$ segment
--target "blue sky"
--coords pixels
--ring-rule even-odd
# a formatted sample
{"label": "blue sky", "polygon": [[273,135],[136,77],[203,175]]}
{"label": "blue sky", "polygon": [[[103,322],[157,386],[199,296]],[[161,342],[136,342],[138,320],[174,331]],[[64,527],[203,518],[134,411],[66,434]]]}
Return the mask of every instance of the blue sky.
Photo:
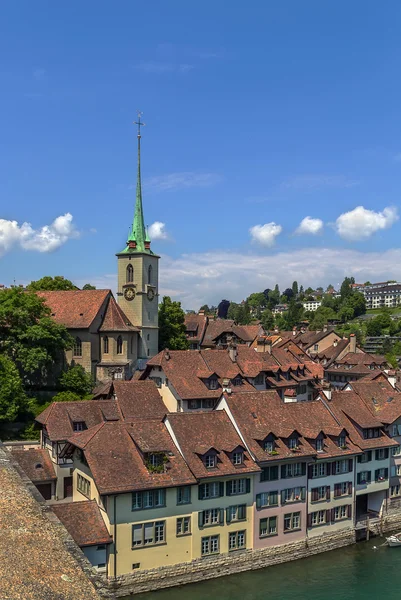
{"label": "blue sky", "polygon": [[358,279],[401,278],[400,222],[398,216],[401,181],[401,85],[399,75],[401,52],[401,6],[399,2],[295,0],[242,2],[134,1],[36,2],[3,0],[0,7],[1,142],[0,147],[0,284],[24,283],[45,275],[62,274],[80,284],[91,282],[115,289],[116,252],[123,248],[134,208],[136,166],[134,121],[139,107],[144,114],[142,163],[145,219],[155,233],[152,246],[160,255],[161,292],[182,300],[184,308],[196,308],[204,302],[217,303],[223,296],[237,301],[278,281],[284,287],[295,278],[304,285],[337,284],[344,275],[353,274]]}

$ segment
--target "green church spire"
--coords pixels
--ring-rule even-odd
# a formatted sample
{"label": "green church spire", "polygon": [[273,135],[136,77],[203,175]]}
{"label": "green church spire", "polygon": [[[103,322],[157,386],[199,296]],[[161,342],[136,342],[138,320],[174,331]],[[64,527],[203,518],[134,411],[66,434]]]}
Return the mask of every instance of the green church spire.
{"label": "green church spire", "polygon": [[130,230],[127,242],[127,246],[123,252],[124,253],[138,252],[143,253],[152,253],[150,249],[150,241],[146,228],[145,230],[142,201],[141,178],[140,154],[141,150],[141,127],[145,125],[141,120],[142,113],[138,111],[138,119],[135,123],[138,127],[138,131],[137,135],[138,145],[137,183],[136,190],[136,199],[133,223]]}

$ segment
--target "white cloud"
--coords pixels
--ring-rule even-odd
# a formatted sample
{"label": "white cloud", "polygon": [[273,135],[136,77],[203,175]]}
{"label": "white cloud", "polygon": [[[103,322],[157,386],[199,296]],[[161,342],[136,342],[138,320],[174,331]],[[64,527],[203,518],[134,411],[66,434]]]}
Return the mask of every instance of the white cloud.
{"label": "white cloud", "polygon": [[324,225],[322,220],[318,218],[313,218],[307,215],[300,223],[298,227],[294,233],[301,234],[309,234],[316,235],[322,231]]}
{"label": "white cloud", "polygon": [[367,239],[376,232],[390,227],[398,220],[397,207],[387,207],[381,212],[377,212],[367,209],[360,205],[351,211],[341,214],[337,219],[335,223],[335,229],[340,237],[350,241]]}
{"label": "white cloud", "polygon": [[326,187],[343,188],[350,188],[359,185],[360,181],[349,179],[343,175],[308,174],[297,176],[288,179],[281,184],[282,188],[314,190]]}
{"label": "white cloud", "polygon": [[185,63],[175,63],[152,61],[142,62],[134,65],[134,69],[142,71],[151,74],[155,74],[174,73],[174,72],[183,74],[187,73],[194,68],[194,65]]}
{"label": "white cloud", "polygon": [[221,178],[218,174],[212,173],[182,172],[177,172],[160,176],[156,176],[144,180],[144,186],[148,189],[156,192],[174,190],[196,187],[210,187],[220,182]]}
{"label": "white cloud", "polygon": [[256,242],[262,245],[270,247],[274,245],[276,237],[282,232],[282,226],[272,222],[266,224],[262,225],[256,225],[251,227],[249,231],[253,242]]}
{"label": "white cloud", "polygon": [[150,224],[148,232],[151,240],[164,240],[168,239],[168,235],[166,231],[166,228],[165,223],[159,221],[155,221],[151,226]]}
{"label": "white cloud", "polygon": [[15,246],[19,246],[25,250],[31,250],[45,253],[54,251],[70,239],[78,237],[78,234],[73,223],[73,216],[69,213],[58,217],[49,225],[44,226],[38,230],[33,229],[30,223],[26,222],[19,225],[17,221],[11,221],[0,218],[0,256],[11,250]]}

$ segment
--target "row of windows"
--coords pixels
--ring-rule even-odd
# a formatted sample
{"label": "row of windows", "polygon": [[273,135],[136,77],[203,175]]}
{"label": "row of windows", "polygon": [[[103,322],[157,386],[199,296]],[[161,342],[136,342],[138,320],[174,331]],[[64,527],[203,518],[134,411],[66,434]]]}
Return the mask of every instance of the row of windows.
{"label": "row of windows", "polygon": [[[304,501],[306,496],[306,487],[296,487],[292,488],[285,489],[280,492],[281,506],[291,502],[295,502]],[[272,506],[278,506],[279,502],[279,491],[272,491],[270,492],[264,492],[256,495],[256,508],[264,508]]]}
{"label": "row of windows", "polygon": [[353,468],[353,459],[342,459],[337,461],[325,463],[317,463],[310,466],[309,478],[314,478],[325,477],[329,475],[334,475],[352,472]]}
{"label": "row of windows", "polygon": [[[331,496],[331,490],[330,486],[319,486],[311,489],[311,502],[319,502],[325,500],[330,500]],[[338,498],[342,496],[352,495],[352,481],[346,481],[334,485],[334,498]]]}
{"label": "row of windows", "polygon": [[[278,531],[278,516],[269,516],[269,517],[260,519],[259,524],[259,536],[260,538],[272,536],[277,535]],[[283,531],[288,532],[301,529],[301,513],[299,512],[290,513],[284,514],[283,521]]]}
{"label": "row of windows", "polygon": [[[133,264],[128,264],[128,265],[126,269],[126,283],[133,283],[134,281],[134,269],[132,265]],[[152,265],[149,265],[147,273],[147,282],[150,286],[152,283],[152,272],[153,270]]]}
{"label": "row of windows", "polygon": [[325,524],[329,524],[343,519],[347,519],[352,517],[352,504],[347,504],[336,507],[332,509],[315,511],[308,515],[308,527],[312,527]]}
{"label": "row of windows", "polygon": [[[357,484],[366,484],[371,482],[372,475],[371,471],[362,471],[357,474]],[[374,479],[376,482],[380,482],[384,481],[388,479],[388,468],[382,468],[380,469],[376,469],[374,473]]]}
{"label": "row of windows", "polygon": [[89,480],[82,476],[82,475],[78,474],[77,477],[77,488],[81,493],[89,498],[90,498],[91,485]]}
{"label": "row of windows", "polygon": [[[82,357],[82,340],[77,336],[74,341],[73,348],[73,357]],[[116,354],[123,354],[123,340],[121,336],[118,336],[116,342]],[[103,336],[103,353],[108,354],[109,352],[109,340],[108,336]],[[134,336],[131,339],[131,352],[133,352],[134,340]]]}
{"label": "row of windows", "polygon": [[202,528],[215,525],[224,525],[225,518],[227,524],[233,522],[246,520],[246,507],[245,503],[240,505],[233,505],[226,508],[227,509],[217,508],[207,509],[198,513],[198,524],[199,528]]}

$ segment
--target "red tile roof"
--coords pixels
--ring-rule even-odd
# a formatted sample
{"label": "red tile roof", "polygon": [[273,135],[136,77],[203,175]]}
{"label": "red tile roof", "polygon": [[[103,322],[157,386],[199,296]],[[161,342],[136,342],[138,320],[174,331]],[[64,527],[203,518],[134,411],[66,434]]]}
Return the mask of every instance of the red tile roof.
{"label": "red tile roof", "polygon": [[224,319],[220,319],[212,320],[210,319],[207,325],[202,345],[207,346],[213,347],[215,344],[215,339],[225,332],[230,333],[234,324],[234,320]]}
{"label": "red tile roof", "polygon": [[396,391],[389,382],[365,382],[363,378],[362,380],[351,384],[352,388],[365,403],[369,410],[383,423],[389,424],[393,422],[401,416],[401,393]]}
{"label": "red tile roof", "polygon": [[46,481],[51,481],[57,479],[52,461],[51,460],[48,451],[45,449],[30,449],[22,451],[13,451],[13,456],[17,461],[29,479],[34,483],[38,483]]}
{"label": "red tile roof", "polygon": [[52,505],[52,509],[75,541],[79,547],[109,544],[113,542],[102,517],[101,512],[95,500],[91,501],[78,501]]}
{"label": "red tile roof", "polygon": [[101,325],[98,331],[105,332],[126,332],[139,331],[138,327],[134,327],[118,304],[116,303],[115,298],[111,296],[109,300],[103,320]]}
{"label": "red tile roof", "polygon": [[144,381],[113,381],[113,392],[119,405],[123,419],[158,419],[162,420],[168,411],[159,393],[155,383],[150,380]]}
{"label": "red tile roof", "polygon": [[89,328],[103,306],[107,298],[111,294],[111,290],[73,290],[71,291],[45,291],[37,292],[38,296],[44,299],[51,311],[51,315],[55,321],[70,329],[84,329]]}
{"label": "red tile roof", "polygon": [[192,338],[188,336],[188,340],[192,342],[202,342],[208,321],[208,317],[204,315],[194,314],[187,314],[185,317],[186,332],[192,332],[195,334]]}
{"label": "red tile roof", "polygon": [[[170,413],[167,417],[167,421],[170,425],[182,452],[191,470],[198,479],[231,475],[239,475],[260,470],[246,451],[244,455],[244,462],[237,466],[232,463],[230,453],[240,446],[244,449],[244,445],[225,411],[214,411],[212,412],[186,413]],[[216,449],[218,458],[217,467],[213,469],[206,469],[201,456],[212,448]]]}
{"label": "red tile roof", "polygon": [[[184,460],[172,440],[164,424],[157,420],[141,420],[129,422],[115,422],[104,423],[99,427],[93,428],[93,432],[89,431],[73,434],[68,440],[72,445],[82,449],[100,494],[121,493],[155,488],[172,487],[179,485],[190,485],[196,482]],[[146,467],[146,452],[157,452],[166,453],[168,461],[163,473],[153,472]]]}

